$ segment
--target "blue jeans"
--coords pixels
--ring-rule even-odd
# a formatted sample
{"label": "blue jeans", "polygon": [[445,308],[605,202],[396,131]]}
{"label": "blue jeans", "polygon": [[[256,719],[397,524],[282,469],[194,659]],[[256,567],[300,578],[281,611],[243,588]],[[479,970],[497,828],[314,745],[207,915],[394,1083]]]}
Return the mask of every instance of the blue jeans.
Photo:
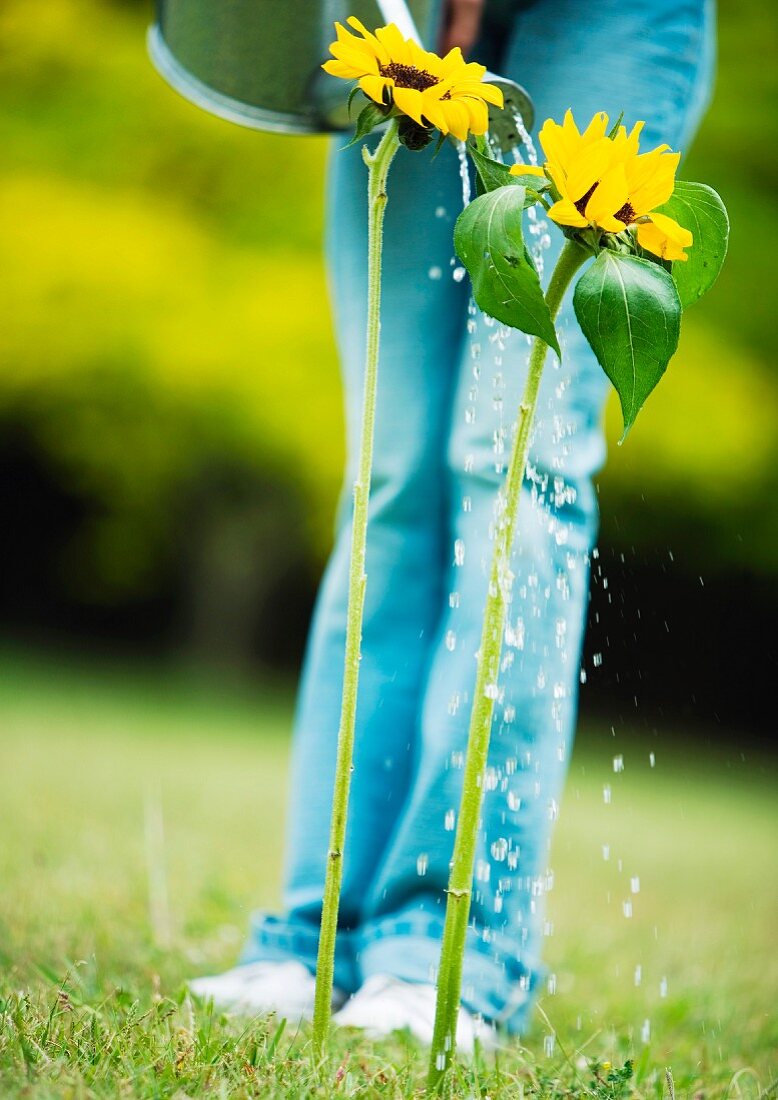
{"label": "blue jeans", "polygon": [[[490,526],[526,372],[528,340],[470,311],[467,282],[452,278],[452,228],[463,202],[456,155],[448,145],[438,157],[401,150],[390,171],[385,234],[381,360],[367,567],[368,577],[354,766],[344,870],[335,983],[348,992],[379,971],[412,981],[434,982],[491,551]],[[550,834],[558,809],[574,732],[590,553],[596,536],[597,508],[592,478],[606,456],[600,418],[608,384],[577,328],[569,301],[560,316],[564,360],[549,362],[544,378],[513,559],[515,579],[487,775],[463,984],[463,1003],[514,1032],[521,1030],[539,976]],[[258,914],[243,959],[299,959],[315,970],[341,692],[353,475],[360,429],[366,298],[366,172],[358,148],[336,149],[331,160],[328,237],[333,306],[346,391],[349,464],[335,541],[312,625],[296,719],[283,917]],[[645,118],[644,149],[664,141],[684,150],[694,134],[709,95],[713,64],[713,12],[706,0],[592,0],[544,0],[495,19],[475,56],[526,85],[535,99],[539,123],[572,107],[580,125],[601,109],[630,123]],[[551,226],[554,243],[544,257],[547,278],[562,238]]]}

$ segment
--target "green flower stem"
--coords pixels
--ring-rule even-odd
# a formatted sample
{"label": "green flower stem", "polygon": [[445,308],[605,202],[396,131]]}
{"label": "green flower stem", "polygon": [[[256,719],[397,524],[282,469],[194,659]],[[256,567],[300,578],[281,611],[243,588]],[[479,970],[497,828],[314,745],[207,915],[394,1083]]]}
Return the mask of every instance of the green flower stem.
{"label": "green flower stem", "polygon": [[356,718],[363,612],[367,578],[365,570],[366,546],[375,418],[380,330],[381,268],[383,223],[387,200],[386,183],[389,166],[399,146],[396,120],[391,120],[374,154],[363,147],[362,154],[368,169],[368,295],[365,378],[358,475],[353,488],[354,501],[342,698],[328,855],[326,869],[317,962],[313,1030],[313,1052],[317,1062],[324,1053],[330,1023],[336,937]]}
{"label": "green flower stem", "polygon": [[[536,336],[530,355],[527,380],[519,409],[505,488],[504,511],[495,539],[476,675],[460,806],[447,894],[446,914],[439,968],[436,1014],[428,1077],[428,1092],[435,1093],[454,1059],[457,1021],[460,1002],[463,957],[469,919],[474,864],[482,799],[482,783],[487,761],[506,614],[511,585],[510,562],[533,421],[548,345]],[[588,253],[573,241],[566,241],[545,294],[552,317],[556,316],[567,288]]]}

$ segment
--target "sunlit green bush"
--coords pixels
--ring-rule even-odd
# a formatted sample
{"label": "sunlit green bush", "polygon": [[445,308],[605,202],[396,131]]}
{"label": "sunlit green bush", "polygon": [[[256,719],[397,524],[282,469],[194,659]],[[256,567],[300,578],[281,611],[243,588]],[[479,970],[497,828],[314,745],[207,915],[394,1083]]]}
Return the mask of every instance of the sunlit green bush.
{"label": "sunlit green bush", "polygon": [[[81,576],[92,597],[109,600],[149,586],[168,540],[177,504],[215,464],[293,489],[298,506],[294,537],[319,564],[326,554],[343,460],[341,405],[320,246],[325,141],[256,135],[210,118],[177,98],[153,72],[145,54],[143,9],[92,0],[38,0],[34,12],[21,0],[7,0],[0,10],[0,261],[4,275],[0,300],[0,423],[24,424],[66,491],[92,502],[92,516],[70,549],[63,576]],[[728,144],[758,139],[754,122],[744,136],[736,129],[729,95],[736,69],[726,56],[719,99],[696,152],[733,212],[732,266],[690,323],[669,377],[649,402],[626,446],[613,453],[602,479],[606,536],[635,546],[692,541],[707,567],[745,565],[762,571],[776,568],[776,540],[764,502],[775,463],[776,387],[764,357],[771,311],[757,300],[757,323],[741,331],[738,300],[750,285],[732,274],[748,272],[751,255],[761,267],[760,239],[744,237],[738,215],[752,229],[762,180],[725,157]],[[733,48],[742,52],[758,31],[758,9],[752,5],[731,16]]]}

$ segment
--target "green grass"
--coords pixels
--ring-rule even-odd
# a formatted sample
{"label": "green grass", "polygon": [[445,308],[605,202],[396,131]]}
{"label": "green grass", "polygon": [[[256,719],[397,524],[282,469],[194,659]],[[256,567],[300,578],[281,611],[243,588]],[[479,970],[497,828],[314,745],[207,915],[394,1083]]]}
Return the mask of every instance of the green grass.
{"label": "green grass", "polygon": [[[336,1034],[331,1063],[315,1078],[308,1062],[308,1032],[285,1029],[274,1018],[239,1024],[188,1002],[183,980],[233,963],[251,908],[278,905],[291,691],[282,686],[231,689],[173,672],[128,675],[5,657],[0,675],[0,828],[0,1096],[104,1096],[411,1097],[423,1084],[425,1054],[408,1039],[379,1045]],[[462,1070],[452,1092],[460,1097],[579,1096],[618,1097],[627,1085],[597,1064],[634,1062],[631,1087],[639,1097],[667,1095],[664,1067],[671,1066],[678,1097],[755,1097],[775,1094],[777,1048],[774,849],[778,816],[767,762],[733,744],[725,752],[668,734],[621,735],[593,728],[581,731],[556,837],[546,956],[557,990],[544,993],[530,1034],[492,1064]],[[616,775],[611,760],[623,752],[625,769]],[[640,876],[640,892],[630,894],[631,876]],[[622,903],[632,897],[633,916],[625,918]],[[609,806],[602,797],[605,783],[613,789]]]}

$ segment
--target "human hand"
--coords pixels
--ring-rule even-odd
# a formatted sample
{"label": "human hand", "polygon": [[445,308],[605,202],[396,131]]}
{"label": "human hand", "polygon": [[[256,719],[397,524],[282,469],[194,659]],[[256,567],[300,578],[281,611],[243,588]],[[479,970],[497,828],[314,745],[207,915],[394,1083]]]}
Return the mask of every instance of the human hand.
{"label": "human hand", "polygon": [[443,28],[441,39],[441,51],[445,53],[458,46],[466,54],[474,45],[479,33],[485,0],[446,0],[444,9]]}

